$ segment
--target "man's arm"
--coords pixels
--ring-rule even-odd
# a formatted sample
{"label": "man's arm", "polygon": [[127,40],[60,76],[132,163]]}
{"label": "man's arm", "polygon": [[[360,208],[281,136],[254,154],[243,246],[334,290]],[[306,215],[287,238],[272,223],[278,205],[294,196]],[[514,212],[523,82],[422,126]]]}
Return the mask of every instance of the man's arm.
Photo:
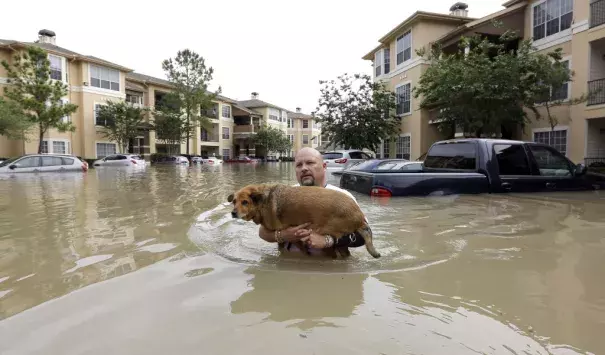
{"label": "man's arm", "polygon": [[261,225],[259,229],[259,234],[260,238],[266,241],[271,243],[275,243],[276,242],[275,235],[274,231],[272,231],[268,229]]}

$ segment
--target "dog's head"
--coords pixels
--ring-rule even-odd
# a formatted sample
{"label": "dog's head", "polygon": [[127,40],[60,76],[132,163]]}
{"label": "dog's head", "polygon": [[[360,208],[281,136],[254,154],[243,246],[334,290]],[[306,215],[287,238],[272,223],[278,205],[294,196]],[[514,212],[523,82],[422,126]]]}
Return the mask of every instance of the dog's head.
{"label": "dog's head", "polygon": [[233,218],[239,218],[247,221],[251,220],[255,220],[256,223],[260,216],[259,206],[265,197],[265,192],[263,186],[259,185],[249,185],[228,196],[228,201],[234,205],[231,214]]}

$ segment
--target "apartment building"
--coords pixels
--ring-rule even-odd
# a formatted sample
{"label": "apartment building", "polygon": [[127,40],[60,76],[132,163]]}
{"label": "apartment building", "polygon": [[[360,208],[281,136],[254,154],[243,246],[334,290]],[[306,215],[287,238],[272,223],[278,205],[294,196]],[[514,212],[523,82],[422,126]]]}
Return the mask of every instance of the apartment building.
{"label": "apartment building", "polygon": [[[514,30],[527,39],[532,39],[537,51],[545,53],[561,47],[563,51],[564,59],[575,73],[574,79],[556,94],[556,99],[566,99],[577,98],[590,92],[597,92],[589,101],[576,105],[564,105],[553,109],[559,124],[552,130],[547,120],[533,121],[526,128],[515,133],[515,138],[551,144],[575,162],[605,157],[605,0],[512,0],[503,4],[503,9],[480,19],[468,18],[468,6],[463,3],[455,3],[448,14],[415,13],[379,40],[380,44],[362,58],[373,61],[374,80],[385,81],[390,89],[398,94],[398,113],[402,119],[402,135],[393,143],[383,145],[381,155],[391,157],[410,157],[415,159],[424,153],[433,142],[443,138],[436,129],[433,119],[435,113],[418,109],[419,102],[409,93],[429,65],[415,55],[415,49],[428,47],[435,43],[441,44],[445,52],[455,50],[460,37],[478,34],[498,36],[508,29]],[[501,28],[494,27],[491,20],[498,20],[504,24]]]}
{"label": "apartment building", "polygon": [[[72,121],[76,127],[75,132],[61,133],[51,128],[44,137],[43,146],[44,151],[50,153],[71,153],[88,158],[103,156],[114,149],[115,143],[108,142],[97,130],[95,111],[96,105],[111,100],[122,100],[126,98],[126,73],[133,70],[92,56],[82,55],[56,45],[56,35],[52,31],[42,30],[39,34],[38,42],[33,43],[10,40],[0,40],[0,60],[5,60],[12,64],[17,53],[25,51],[28,45],[35,45],[45,49],[48,53],[51,66],[51,77],[68,85],[69,90],[63,101],[78,104],[78,111],[63,120]],[[25,141],[10,140],[0,136],[0,156],[10,157],[38,151],[38,138]],[[4,68],[0,66],[0,86],[7,85],[7,74]],[[31,136],[37,137],[37,132]]]}
{"label": "apartment building", "polygon": [[[23,42],[12,40],[0,40],[0,59],[12,63],[14,55],[32,45],[40,47],[48,52],[51,65],[51,77],[56,80],[62,80],[68,87],[68,93],[64,100],[78,105],[78,110],[64,120],[71,120],[77,128],[75,132],[62,133],[52,129],[45,136],[43,146],[44,153],[66,153],[78,155],[86,159],[97,159],[118,152],[117,144],[102,136],[102,128],[108,123],[99,121],[96,114],[100,107],[109,101],[124,100],[140,107],[155,108],[162,104],[162,98],[174,89],[168,80],[137,73],[132,69],[91,56],[82,55],[56,45],[56,33],[46,30],[40,30],[37,42]],[[252,138],[257,130],[263,125],[270,125],[280,128],[286,135],[289,111],[258,99],[258,94],[254,93],[252,99],[240,102],[218,94],[212,107],[199,112],[209,118],[211,125],[207,127],[198,127],[189,142],[189,154],[207,156],[213,155],[227,159],[241,155],[256,156],[263,156],[265,153],[256,148]],[[151,154],[173,151],[161,137],[157,137],[149,122],[152,118],[150,113],[147,124],[141,127],[139,136],[130,142],[128,151],[149,158]],[[32,138],[26,141],[10,140],[0,135],[0,157],[8,157],[37,152],[38,144],[36,132],[32,132]],[[7,72],[0,66],[0,87],[7,84]],[[183,142],[177,150],[186,154],[187,143]]]}
{"label": "apartment building", "polygon": [[301,108],[297,107],[295,112],[289,112],[287,126],[287,134],[292,144],[292,151],[288,152],[288,156],[293,156],[298,151],[304,147],[311,147],[317,149],[321,146],[321,124],[311,115],[303,113],[302,112]]}

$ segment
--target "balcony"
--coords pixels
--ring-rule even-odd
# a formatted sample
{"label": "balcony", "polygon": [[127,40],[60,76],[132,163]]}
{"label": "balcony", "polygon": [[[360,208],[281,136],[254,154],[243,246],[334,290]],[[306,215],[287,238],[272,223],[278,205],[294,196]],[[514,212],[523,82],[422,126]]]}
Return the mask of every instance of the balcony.
{"label": "balcony", "polygon": [[597,0],[590,4],[590,28],[596,27],[605,24],[605,0]]}
{"label": "balcony", "polygon": [[597,79],[599,80],[588,81],[588,90],[590,94],[586,105],[598,105],[605,104],[605,79]]}
{"label": "balcony", "polygon": [[204,142],[214,142],[218,143],[219,141],[219,136],[218,134],[214,134],[206,133],[207,134],[202,133],[201,137],[201,141]]}
{"label": "balcony", "polygon": [[233,128],[233,133],[234,135],[245,136],[252,135],[260,129],[260,125],[235,125]]}

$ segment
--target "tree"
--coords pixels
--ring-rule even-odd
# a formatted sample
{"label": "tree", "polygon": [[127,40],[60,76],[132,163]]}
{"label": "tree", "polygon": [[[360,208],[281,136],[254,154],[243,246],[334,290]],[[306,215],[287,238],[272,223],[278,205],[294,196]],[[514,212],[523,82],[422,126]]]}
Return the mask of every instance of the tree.
{"label": "tree", "polygon": [[267,155],[272,152],[276,152],[283,153],[291,149],[292,145],[288,137],[284,134],[282,130],[271,126],[266,126],[260,128],[254,136],[253,139],[254,143],[259,145],[265,148],[267,152]]}
{"label": "tree", "polygon": [[[185,117],[180,108],[180,100],[177,93],[169,93],[164,96],[161,101],[157,103],[154,115],[154,129],[156,133],[156,140],[168,146],[168,154],[176,154],[180,153],[180,144],[186,139],[188,135],[184,128],[186,125]],[[176,147],[179,151],[173,151]]]}
{"label": "tree", "polygon": [[106,105],[101,106],[97,115],[97,121],[106,122],[106,125],[101,129],[101,134],[108,139],[117,143],[121,153],[126,153],[129,142],[138,136],[144,122],[147,109],[137,107],[124,101],[108,101]]}
{"label": "tree", "polygon": [[366,148],[376,152],[382,140],[387,140],[399,134],[401,124],[401,120],[396,114],[397,103],[395,94],[387,89],[383,84],[378,82],[374,83],[369,75],[361,74],[355,74],[351,76],[345,73],[335,80],[325,81],[320,81],[321,88],[319,102],[315,114],[318,120],[322,125],[322,132],[327,138],[330,144],[342,145],[346,148],[361,149]]}
{"label": "tree", "polygon": [[10,139],[27,139],[28,131],[32,125],[32,123],[23,113],[23,109],[15,102],[11,101],[7,101],[0,97],[0,135],[4,136]]}
{"label": "tree", "polygon": [[1,61],[8,74],[8,86],[4,88],[5,96],[19,105],[27,120],[38,126],[39,142],[38,154],[42,152],[42,144],[44,135],[49,129],[54,128],[61,132],[74,131],[75,127],[71,122],[63,119],[77,110],[77,105],[62,102],[62,98],[68,94],[68,88],[63,82],[51,79],[50,72],[50,63],[45,50],[31,45],[24,53],[15,55],[12,67],[7,61]]}
{"label": "tree", "polygon": [[[460,39],[458,50],[454,53],[444,53],[441,47],[435,45],[426,57],[431,64],[423,74],[413,92],[415,98],[422,97],[419,108],[435,110],[438,128],[449,137],[453,137],[458,128],[477,137],[485,135],[500,135],[504,138],[511,138],[513,127],[524,126],[529,121],[528,112],[534,112],[540,118],[537,103],[551,87],[558,88],[570,79],[570,73],[561,63],[561,49],[546,54],[536,53],[530,40],[520,40],[514,32],[507,31],[495,40],[479,35]],[[419,49],[418,54],[423,57],[427,52]]]}
{"label": "tree", "polygon": [[212,67],[206,67],[205,59],[195,52],[188,49],[177,51],[177,55],[175,59],[170,58],[163,61],[162,66],[167,75],[168,79],[174,86],[174,90],[180,102],[180,107],[184,110],[185,118],[183,126],[183,130],[186,135],[186,153],[189,154],[189,139],[195,135],[196,130],[199,126],[211,130],[212,125],[210,120],[206,117],[200,114],[200,112],[213,106],[213,101],[217,94],[221,91],[220,86],[216,93],[210,93],[208,90],[208,85],[212,78],[214,71]]}

